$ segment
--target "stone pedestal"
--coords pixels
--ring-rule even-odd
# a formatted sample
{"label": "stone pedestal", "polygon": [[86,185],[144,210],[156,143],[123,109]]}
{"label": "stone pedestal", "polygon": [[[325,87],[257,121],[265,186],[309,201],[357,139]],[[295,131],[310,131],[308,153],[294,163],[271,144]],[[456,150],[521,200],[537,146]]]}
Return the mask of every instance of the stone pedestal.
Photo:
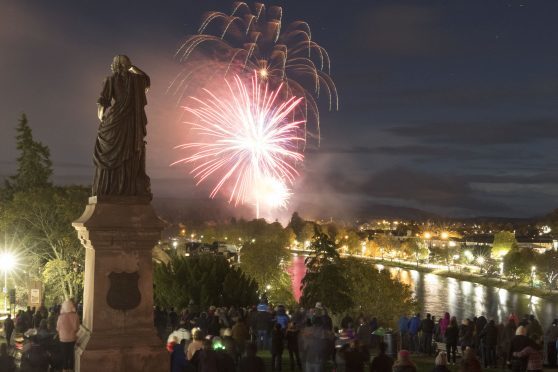
{"label": "stone pedestal", "polygon": [[83,322],[76,348],[76,371],[83,372],[113,371],[124,372],[137,372],[142,371],[157,372],[169,371],[169,357],[162,343],[157,337],[153,322],[153,293],[152,250],[160,238],[163,223],[156,215],[148,198],[134,197],[91,197],[83,215],[73,223],[78,233],[79,238],[86,250],[83,318]]}

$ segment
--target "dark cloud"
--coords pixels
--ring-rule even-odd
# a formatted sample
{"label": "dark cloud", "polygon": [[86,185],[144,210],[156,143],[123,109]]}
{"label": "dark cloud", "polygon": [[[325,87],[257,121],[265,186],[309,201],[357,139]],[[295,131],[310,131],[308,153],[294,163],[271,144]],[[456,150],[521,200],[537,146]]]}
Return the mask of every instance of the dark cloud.
{"label": "dark cloud", "polygon": [[404,146],[375,146],[377,147],[367,146],[339,147],[326,147],[314,149],[311,150],[312,153],[335,154],[340,154],[385,155],[407,157],[405,156],[430,157],[438,157],[442,156],[447,157],[457,157],[461,158],[466,157],[471,158],[475,153],[471,150],[452,148],[448,146],[436,146],[414,145],[406,145]]}
{"label": "dark cloud", "polygon": [[536,173],[528,175],[512,174],[486,174],[488,175],[471,174],[467,175],[468,182],[483,183],[500,183],[524,185],[558,184],[558,173]]}
{"label": "dark cloud", "polygon": [[427,142],[448,143],[470,145],[485,145],[492,146],[500,144],[523,144],[556,138],[558,134],[558,119],[552,118],[534,118],[530,119],[505,121],[499,120],[468,121],[452,120],[445,122],[424,122],[390,127],[385,129],[386,131],[400,136],[413,138]]}
{"label": "dark cloud", "polygon": [[429,7],[396,4],[377,7],[364,12],[364,14],[358,15],[355,24],[354,48],[359,50],[366,49],[378,54],[404,56],[416,56],[429,55],[440,50],[445,42],[444,33],[440,32],[440,22],[441,16],[439,11]]}
{"label": "dark cloud", "polygon": [[438,174],[403,168],[390,168],[371,175],[361,186],[361,192],[377,198],[390,198],[417,202],[428,208],[427,206],[455,208],[472,211],[491,211],[498,210],[503,213],[509,211],[509,207],[479,197],[470,185],[466,177],[449,174]]}

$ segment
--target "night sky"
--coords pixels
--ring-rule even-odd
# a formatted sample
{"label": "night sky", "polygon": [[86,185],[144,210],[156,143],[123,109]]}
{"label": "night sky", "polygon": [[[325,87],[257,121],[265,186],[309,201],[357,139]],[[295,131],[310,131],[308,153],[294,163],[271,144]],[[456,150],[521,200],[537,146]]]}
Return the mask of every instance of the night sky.
{"label": "night sky", "polygon": [[[295,0],[265,3],[284,5],[284,23],[301,19],[310,22],[313,39],[326,48],[332,57],[332,74],[340,94],[340,111],[321,110],[321,147],[308,150],[303,171],[287,213],[297,209],[305,216],[346,216],[367,214],[386,205],[416,208],[446,216],[504,216],[525,217],[543,214],[558,206],[558,158],[556,153],[558,129],[558,2],[554,0],[357,1]],[[231,1],[24,1],[1,0],[0,5],[0,177],[15,171],[14,129],[21,111],[27,113],[36,138],[51,148],[56,183],[91,183],[93,169],[91,158],[98,123],[95,103],[114,54],[124,53],[151,76],[152,88],[148,95],[148,168],[156,197],[182,197],[204,201],[207,188],[195,190],[185,168],[168,166],[182,156],[173,147],[183,142],[188,130],[179,122],[180,109],[165,89],[181,67],[174,59],[174,52],[187,35],[194,32],[204,11],[214,9],[229,11]]]}

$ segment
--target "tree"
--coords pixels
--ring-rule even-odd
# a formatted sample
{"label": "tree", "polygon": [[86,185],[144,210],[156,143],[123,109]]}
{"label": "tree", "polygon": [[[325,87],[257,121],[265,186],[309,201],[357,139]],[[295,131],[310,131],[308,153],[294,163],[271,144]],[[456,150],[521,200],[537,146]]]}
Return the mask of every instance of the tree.
{"label": "tree", "polygon": [[397,238],[390,235],[384,235],[379,235],[374,238],[374,240],[379,247],[381,254],[383,260],[385,255],[392,256],[397,254],[399,250],[400,246],[400,242]]}
{"label": "tree", "polygon": [[279,274],[284,271],[281,265],[288,259],[289,255],[287,248],[290,239],[289,230],[284,230],[282,226],[278,223],[267,224],[264,220],[256,220],[246,223],[244,228],[248,237],[242,246],[240,260],[240,266],[243,271],[257,282],[260,288],[264,288],[278,278]]}
{"label": "tree", "polygon": [[296,234],[297,240],[302,241],[304,241],[301,236],[302,231],[306,223],[300,216],[298,212],[294,212],[288,225],[294,232]]}
{"label": "tree", "polygon": [[210,254],[202,254],[185,258],[174,254],[169,264],[156,264],[154,268],[154,300],[157,305],[165,307],[186,308],[191,300],[203,308],[213,305],[218,306],[229,305],[240,306],[249,306],[257,303],[258,298],[257,289],[257,284],[238,269],[230,266],[226,259],[222,256]]}
{"label": "tree", "polygon": [[51,186],[50,177],[52,174],[52,165],[49,148],[39,142],[34,140],[31,128],[29,127],[26,115],[22,114],[17,127],[16,146],[19,153],[17,160],[17,171],[16,175],[10,177],[5,183],[5,187],[2,193],[2,199],[7,200],[11,198],[15,192],[47,187]]}
{"label": "tree", "polygon": [[506,255],[512,248],[517,248],[517,243],[514,232],[505,231],[501,231],[494,234],[494,239],[491,254],[492,258],[500,259]]}
{"label": "tree", "polygon": [[53,187],[50,181],[52,166],[49,148],[34,139],[25,115],[23,113],[17,128],[16,142],[19,153],[17,160],[17,173],[9,178],[1,192],[2,206],[0,210],[0,228],[5,235],[11,237],[12,249],[17,251],[28,267],[27,274],[32,279],[41,279],[45,282],[47,293],[52,299],[60,300],[64,298],[79,297],[82,289],[84,252],[73,228],[70,223],[81,215],[89,193],[87,188],[77,186],[67,187]]}
{"label": "tree", "polygon": [[361,240],[359,236],[355,230],[351,229],[340,228],[337,233],[336,239],[336,243],[343,247],[348,253],[353,254],[359,254],[361,249]]}
{"label": "tree", "polygon": [[241,250],[241,260],[240,267],[243,271],[257,282],[260,288],[264,288],[277,278],[278,274],[282,271],[281,266],[284,260],[288,258],[285,252],[285,248],[279,243],[271,241],[260,241],[256,240],[253,244],[251,241],[244,244]]}
{"label": "tree", "polygon": [[379,246],[376,241],[372,240],[368,240],[367,242],[366,249],[366,253],[370,256],[375,258],[381,255],[382,253]]}
{"label": "tree", "polygon": [[354,299],[354,306],[353,311],[357,314],[363,313],[369,315],[373,315],[393,326],[401,314],[409,314],[418,310],[418,305],[412,294],[411,287],[391,277],[389,271],[385,270],[381,271],[370,264],[354,258],[346,258],[342,260],[342,270],[344,279],[348,283],[350,296]]}
{"label": "tree", "polygon": [[305,260],[305,264],[307,268],[306,274],[302,281],[302,296],[300,300],[303,305],[307,307],[312,307],[316,302],[320,302],[334,313],[341,313],[353,307],[353,302],[348,285],[343,276],[343,268],[340,261],[340,257],[334,241],[326,234],[316,229],[315,235],[310,246],[311,253]]}
{"label": "tree", "polygon": [[5,233],[13,237],[16,241],[13,245],[18,247],[24,256],[28,257],[28,264],[34,269],[27,271],[31,274],[36,272],[42,277],[49,291],[56,294],[61,294],[66,299],[80,296],[83,277],[85,249],[81,245],[73,228],[71,222],[81,215],[90,190],[77,186],[72,187],[47,187],[25,191],[16,192],[11,201],[4,203],[4,207],[0,213],[0,226]]}
{"label": "tree", "polygon": [[294,297],[292,286],[291,277],[287,271],[282,271],[278,275],[271,279],[269,283],[269,290],[266,286],[266,295],[269,302],[273,304],[282,304],[291,307],[296,305],[296,301]]}
{"label": "tree", "polygon": [[408,238],[401,246],[401,250],[409,256],[415,258],[417,267],[419,266],[419,261],[428,258],[430,252],[426,244],[416,238]]}
{"label": "tree", "polygon": [[543,254],[536,256],[536,265],[545,285],[549,291],[549,292],[556,288],[556,284],[558,277],[558,251],[553,249],[545,251]]}
{"label": "tree", "polygon": [[305,260],[305,263],[307,270],[315,272],[320,270],[325,265],[337,262],[340,258],[335,242],[326,234],[317,230],[316,228],[315,234],[309,247],[311,252]]}
{"label": "tree", "polygon": [[516,248],[511,250],[504,256],[503,261],[504,269],[504,273],[515,282],[515,285],[517,285],[521,282],[527,281],[531,272],[531,268],[535,263],[535,257],[533,252],[529,250],[525,250]]}
{"label": "tree", "polygon": [[306,245],[306,242],[310,242],[314,235],[315,228],[314,224],[310,222],[306,222],[303,227],[298,238],[299,242],[304,246]]}
{"label": "tree", "polygon": [[308,270],[302,282],[302,295],[300,301],[303,306],[308,307],[313,307],[317,302],[321,302],[325,307],[335,314],[339,314],[351,309],[354,305],[353,297],[351,295],[350,288],[343,274],[343,267],[340,262],[325,264],[319,270],[314,272]]}

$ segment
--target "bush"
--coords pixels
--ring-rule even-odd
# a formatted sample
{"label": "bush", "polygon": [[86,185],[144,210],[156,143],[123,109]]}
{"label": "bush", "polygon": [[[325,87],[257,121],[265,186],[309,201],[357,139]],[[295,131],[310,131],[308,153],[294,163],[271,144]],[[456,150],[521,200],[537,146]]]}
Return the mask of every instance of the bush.
{"label": "bush", "polygon": [[211,254],[201,254],[189,257],[172,256],[169,264],[156,264],[154,271],[154,296],[155,304],[166,308],[173,307],[180,309],[187,307],[190,300],[202,307],[207,307],[212,305],[221,306],[249,306],[258,302],[258,287],[254,280],[250,279],[240,270],[231,266],[223,256]]}

